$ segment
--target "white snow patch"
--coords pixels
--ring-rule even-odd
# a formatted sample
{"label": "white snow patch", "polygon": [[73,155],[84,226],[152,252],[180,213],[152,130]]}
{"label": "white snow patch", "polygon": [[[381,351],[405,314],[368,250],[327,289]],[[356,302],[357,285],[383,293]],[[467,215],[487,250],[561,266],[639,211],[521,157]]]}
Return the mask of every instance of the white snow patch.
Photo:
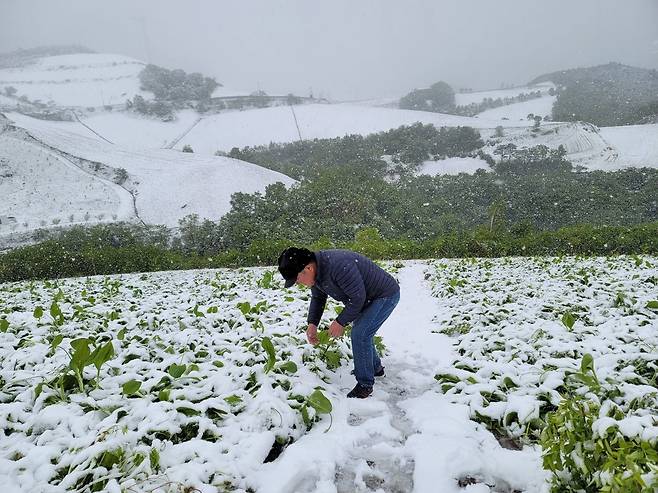
{"label": "white snow patch", "polygon": [[481,169],[486,171],[490,171],[490,167],[487,162],[479,158],[466,157],[462,158],[457,157],[434,161],[424,161],[415,174],[420,175],[427,175],[431,176],[444,175],[456,175],[461,173],[474,174],[477,170]]}

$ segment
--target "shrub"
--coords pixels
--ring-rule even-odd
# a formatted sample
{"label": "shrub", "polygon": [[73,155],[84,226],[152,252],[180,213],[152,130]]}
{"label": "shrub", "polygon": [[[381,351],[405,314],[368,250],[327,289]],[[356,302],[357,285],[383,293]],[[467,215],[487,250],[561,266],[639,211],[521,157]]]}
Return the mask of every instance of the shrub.
{"label": "shrub", "polygon": [[453,111],[455,106],[455,98],[454,91],[448,83],[440,81],[431,86],[427,89],[423,89],[415,90],[400,99],[399,106],[402,109],[407,109],[423,111],[444,112],[444,113]]}
{"label": "shrub", "polygon": [[152,92],[157,100],[170,101],[174,101],[205,100],[209,99],[215,89],[220,85],[213,78],[205,77],[198,73],[194,73],[188,74],[181,69],[169,70],[149,63],[140,73],[139,76],[141,84],[141,89]]}

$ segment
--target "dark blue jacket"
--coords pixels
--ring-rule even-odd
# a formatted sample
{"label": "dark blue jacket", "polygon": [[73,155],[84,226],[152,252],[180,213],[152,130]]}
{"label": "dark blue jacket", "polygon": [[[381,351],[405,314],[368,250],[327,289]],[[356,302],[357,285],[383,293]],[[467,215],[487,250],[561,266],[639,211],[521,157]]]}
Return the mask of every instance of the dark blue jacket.
{"label": "dark blue jacket", "polygon": [[308,323],[318,325],[326,304],[327,295],[345,304],[345,308],[335,320],[344,326],[355,320],[359,315],[374,299],[392,296],[399,292],[399,285],[393,277],[368,258],[360,254],[346,250],[323,250],[315,252],[317,267],[315,284],[311,289],[312,294],[308,316]]}

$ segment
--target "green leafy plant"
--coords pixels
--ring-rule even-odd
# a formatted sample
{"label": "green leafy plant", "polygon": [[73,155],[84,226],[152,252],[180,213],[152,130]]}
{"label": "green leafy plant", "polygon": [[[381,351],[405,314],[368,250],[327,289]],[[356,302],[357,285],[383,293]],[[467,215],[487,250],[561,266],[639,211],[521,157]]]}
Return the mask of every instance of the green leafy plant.
{"label": "green leafy plant", "polygon": [[[541,436],[541,445],[543,449],[543,466],[553,473],[552,484],[552,493],[593,493],[597,492],[616,493],[644,493],[658,488],[658,450],[651,443],[636,438],[630,439],[622,435],[616,425],[609,427],[601,434],[594,434],[593,426],[600,413],[599,405],[578,396],[572,396],[562,401],[556,411],[548,415],[548,423]],[[618,410],[612,410],[616,418],[623,417]]]}
{"label": "green leafy plant", "polygon": [[[303,400],[303,403],[300,409],[304,422],[309,429],[312,425],[313,421],[310,416],[308,410],[309,407],[315,411],[316,415],[329,414],[331,420],[332,405],[330,400],[324,395],[320,389],[316,389],[313,393]],[[330,426],[325,432],[331,428],[332,422],[330,422]]]}
{"label": "green leafy plant", "polygon": [[337,349],[336,340],[330,336],[328,331],[324,330],[322,331],[318,331],[318,343],[315,347],[319,350],[318,356],[326,365],[330,369],[335,369],[340,367],[342,352]]}
{"label": "green leafy plant", "polygon": [[257,285],[265,289],[271,289],[275,287],[275,282],[274,271],[266,270],[263,274],[260,280],[257,281]]}
{"label": "green leafy plant", "polygon": [[272,342],[269,337],[263,337],[261,340],[261,344],[263,348],[266,352],[268,357],[264,370],[266,374],[273,369],[276,362],[276,352]]}
{"label": "green leafy plant", "polygon": [[185,364],[180,365],[173,363],[167,368],[167,372],[174,378],[180,378],[185,372],[187,368]]}
{"label": "green leafy plant", "polygon": [[573,378],[579,383],[585,384],[591,392],[597,394],[601,388],[601,384],[596,374],[594,367],[594,360],[592,354],[586,353],[582,358],[579,372],[567,372],[565,376]]}
{"label": "green leafy plant", "polygon": [[57,301],[53,301],[49,310],[50,314],[53,319],[53,323],[57,326],[63,325],[65,320],[63,313],[58,305]]}
{"label": "green leafy plant", "polygon": [[561,320],[564,326],[570,331],[572,330],[576,320],[575,316],[570,312],[565,312],[562,317]]}
{"label": "green leafy plant", "polygon": [[142,382],[133,379],[129,381],[124,383],[122,386],[122,394],[128,396],[136,394],[139,390],[141,388]]}

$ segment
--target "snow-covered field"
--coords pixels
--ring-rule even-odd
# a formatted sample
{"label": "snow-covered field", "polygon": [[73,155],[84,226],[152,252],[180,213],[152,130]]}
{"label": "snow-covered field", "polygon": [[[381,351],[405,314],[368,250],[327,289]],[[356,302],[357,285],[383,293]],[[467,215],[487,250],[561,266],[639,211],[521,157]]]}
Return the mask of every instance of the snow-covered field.
{"label": "snow-covered field", "polygon": [[601,136],[615,149],[619,156],[618,160],[621,164],[633,166],[639,166],[658,167],[658,124],[649,124],[645,125],[624,126],[616,127],[604,127],[600,129]]}
{"label": "snow-covered field", "polygon": [[79,168],[69,161],[37,144],[4,134],[0,134],[0,216],[12,217],[13,221],[0,224],[0,232],[33,230],[58,225],[89,224],[125,220],[132,217],[132,200],[128,192],[115,184],[92,175]]}
{"label": "snow-covered field", "polygon": [[[575,165],[581,166],[587,170],[597,170],[612,171],[633,167],[645,167],[658,168],[658,125],[642,125],[622,127],[606,127],[599,129],[591,124],[579,122],[569,123],[543,122],[538,132],[534,132],[529,128],[503,128],[503,138],[493,139],[493,145],[484,148],[490,155],[498,144],[514,143],[518,148],[525,148],[537,145],[544,145],[554,149],[563,146],[567,152],[567,159]],[[493,137],[493,132],[489,130],[482,130],[483,137]]]}
{"label": "snow-covered field", "polygon": [[46,57],[41,58],[25,67],[0,69],[0,89],[9,86],[16,88],[16,97],[25,96],[31,101],[39,101],[44,104],[52,101],[59,106],[98,107],[109,105],[123,104],[139,93],[149,99],[151,94],[140,90],[139,73],[144,67],[145,63],[135,59],[121,55],[107,54],[72,54]]}
{"label": "snow-covered field", "polygon": [[[230,210],[230,196],[236,192],[252,193],[265,190],[267,185],[278,182],[290,185],[295,181],[286,176],[250,163],[223,157],[205,156],[163,149],[128,149],[105,142],[89,132],[81,126],[77,126],[75,132],[71,132],[70,128],[80,124],[38,120],[18,114],[9,114],[11,119],[38,141],[70,155],[86,160],[93,170],[93,163],[98,163],[115,170],[122,168],[129,174],[125,187],[133,192],[136,198],[137,215],[148,224],[163,224],[177,227],[179,219],[191,214],[216,220]],[[53,175],[52,187],[60,186],[58,177]]]}
{"label": "snow-covered field", "polygon": [[443,175],[455,175],[462,173],[474,174],[479,169],[490,171],[490,167],[487,162],[479,158],[470,158],[472,157],[458,158],[449,158],[437,161],[424,161],[415,174],[432,176]]}
{"label": "snow-covered field", "polygon": [[[582,354],[591,353],[601,383],[619,388],[621,406],[656,389],[648,384],[646,368],[655,368],[658,320],[655,307],[658,259],[654,257],[446,260],[387,264],[401,284],[401,303],[380,331],[388,350],[383,360],[388,374],[377,381],[373,397],[362,401],[343,397],[353,384],[347,338],[326,347],[309,347],[303,335],[309,291],[296,288],[284,291],[273,269],[170,272],[0,285],[6,307],[0,325],[0,421],[6,437],[0,455],[0,483],[9,491],[72,491],[95,480],[103,491],[178,491],[191,487],[200,491],[311,492],[546,492],[548,473],[541,468],[541,450],[534,444],[515,451],[504,447],[477,419],[476,410],[496,422],[507,415],[510,434],[520,436],[524,423],[542,416],[547,404],[559,402],[561,386],[574,388],[567,371],[578,371]],[[649,399],[633,406],[632,415],[619,424],[626,434],[656,438],[658,428],[650,420]],[[561,319],[569,311],[576,321],[569,329]],[[337,309],[329,305],[324,319],[329,321]],[[614,424],[601,419],[602,428]]]}
{"label": "snow-covered field", "polygon": [[[180,148],[187,143],[197,152],[211,154],[218,150],[228,151],[233,147],[264,145],[274,142],[291,142],[299,140],[300,136],[305,139],[341,137],[350,134],[367,135],[419,122],[441,126],[470,126],[476,128],[494,128],[499,125],[522,127],[528,126],[530,122],[491,120],[435,113],[344,104],[310,104],[294,106],[294,116],[290,107],[284,106],[224,113],[210,116],[202,120],[175,148]],[[299,133],[295,122],[295,116],[299,127]]]}
{"label": "snow-covered field", "polygon": [[[146,149],[164,148],[181,136],[201,118],[197,112],[192,110],[184,110],[176,113],[176,119],[170,122],[165,122],[155,118],[146,117],[135,113],[121,112],[104,112],[87,115],[81,118],[82,122],[109,141],[121,146],[129,148]],[[76,123],[77,132],[88,137],[94,135],[87,128]]]}
{"label": "snow-covered field", "polygon": [[533,92],[539,91],[543,94],[546,94],[551,87],[554,87],[554,84],[550,83],[543,83],[532,86],[523,86],[506,89],[483,91],[477,91],[469,93],[459,93],[455,94],[455,104],[462,106],[474,103],[480,103],[487,99],[494,99],[492,100],[516,97],[523,93],[527,94]]}
{"label": "snow-covered field", "polygon": [[530,114],[543,117],[552,115],[552,107],[557,97],[546,95],[539,98],[503,106],[483,111],[476,116],[482,118],[489,120],[502,120],[506,119],[512,121],[528,121],[526,117]]}

